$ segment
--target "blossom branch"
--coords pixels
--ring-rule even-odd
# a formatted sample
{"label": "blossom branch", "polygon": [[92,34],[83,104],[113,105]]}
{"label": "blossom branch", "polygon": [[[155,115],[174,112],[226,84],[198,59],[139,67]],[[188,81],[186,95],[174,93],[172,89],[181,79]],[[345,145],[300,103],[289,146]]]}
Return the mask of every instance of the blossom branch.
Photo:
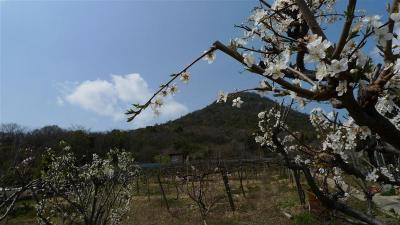
{"label": "blossom branch", "polygon": [[362,126],[366,126],[370,128],[374,132],[378,134],[382,139],[390,144],[395,148],[400,149],[400,139],[397,137],[400,137],[400,131],[386,118],[376,111],[376,108],[370,107],[366,113],[365,109],[360,106],[355,99],[352,92],[348,92],[342,99],[344,107],[346,108],[350,115],[355,120],[358,125]]}
{"label": "blossom branch", "polygon": [[[271,77],[264,75],[265,70],[259,66],[254,64],[249,68],[252,72],[253,72],[258,74],[271,80],[277,83],[286,89],[295,92],[300,97],[304,97],[309,99],[318,100],[327,100],[331,98],[334,92],[328,89],[324,91],[320,92],[315,92],[307,90],[295,85],[293,85],[285,80],[281,78],[273,79]],[[246,65],[244,58],[240,53],[226,46],[217,40],[213,45],[215,48],[225,53],[238,61],[243,64]]]}
{"label": "blossom branch", "polygon": [[354,13],[356,5],[357,0],[349,0],[349,1],[346,12],[346,20],[342,30],[342,32],[336,47],[333,54],[333,58],[335,59],[339,57],[346,43],[351,27],[354,17]]}
{"label": "blossom branch", "polygon": [[383,223],[359,211],[349,207],[346,205],[337,201],[336,201],[327,195],[322,192],[316,183],[311,173],[309,168],[303,167],[303,172],[305,176],[306,180],[310,187],[312,191],[325,206],[329,208],[338,210],[343,213],[347,215],[351,216],[357,219],[372,225],[384,225]]}
{"label": "blossom branch", "polygon": [[159,94],[175,80],[183,73],[207,55],[211,53],[216,50],[215,46],[213,46],[208,50],[206,51],[178,73],[170,75],[173,77],[168,81],[168,82],[161,86],[161,88],[157,91],[149,98],[147,102],[142,105],[134,105],[137,109],[138,110],[130,109],[124,114],[133,116],[128,117],[127,122],[131,121],[145,109],[149,106],[154,98]]}
{"label": "blossom branch", "polygon": [[307,24],[310,28],[313,33],[319,35],[317,36],[321,36],[324,40],[327,39],[326,35],[325,35],[320,26],[313,15],[313,14],[307,4],[304,0],[296,0],[297,5],[299,8],[303,17]]}
{"label": "blossom branch", "polygon": [[[390,39],[386,41],[386,46],[384,50],[384,56],[385,62],[394,62],[395,60],[395,58],[392,51],[392,39]],[[395,13],[399,12],[399,7],[400,1],[398,0],[393,0],[391,11],[391,13]],[[393,33],[394,28],[394,24],[395,22],[389,16],[388,27],[388,33]]]}

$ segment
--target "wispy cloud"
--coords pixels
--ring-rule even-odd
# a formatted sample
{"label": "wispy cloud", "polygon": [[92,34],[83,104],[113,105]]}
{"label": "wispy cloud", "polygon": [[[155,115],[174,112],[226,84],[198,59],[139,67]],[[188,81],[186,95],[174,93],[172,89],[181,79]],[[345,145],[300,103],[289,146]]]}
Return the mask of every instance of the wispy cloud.
{"label": "wispy cloud", "polygon": [[[78,83],[65,82],[62,86],[61,94],[63,95],[57,98],[57,103],[60,105],[64,105],[68,103],[94,113],[98,115],[108,117],[115,121],[121,121],[126,118],[124,113],[131,103],[144,103],[151,95],[153,91],[149,88],[147,83],[139,74],[135,73],[134,74],[122,75],[111,75],[110,80],[103,80],[99,79],[95,80],[88,80]],[[171,97],[165,99],[165,104],[161,110],[161,115],[157,117],[149,110],[144,111],[141,115],[139,115],[134,123],[136,127],[146,126],[154,123],[176,118],[188,112],[188,110],[186,106]]]}

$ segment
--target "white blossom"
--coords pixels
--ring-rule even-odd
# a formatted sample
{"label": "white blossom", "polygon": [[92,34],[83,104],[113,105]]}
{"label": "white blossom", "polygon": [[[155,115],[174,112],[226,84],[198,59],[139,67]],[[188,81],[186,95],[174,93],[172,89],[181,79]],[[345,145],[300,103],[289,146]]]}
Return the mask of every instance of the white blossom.
{"label": "white blossom", "polygon": [[379,170],[381,173],[383,175],[389,179],[389,180],[394,181],[395,181],[393,174],[390,173],[387,167],[380,167]]}
{"label": "white blossom", "polygon": [[244,62],[247,66],[248,67],[250,68],[255,63],[255,59],[253,55],[251,54],[245,53],[244,55],[243,53]]}
{"label": "white blossom", "polygon": [[316,80],[317,78],[320,82],[322,80],[329,74],[327,68],[325,64],[321,63],[317,68],[316,75]]}
{"label": "white blossom", "polygon": [[301,80],[297,78],[295,79],[293,79],[292,83],[293,85],[301,87]]}
{"label": "white blossom", "polygon": [[266,85],[269,83],[268,82],[267,80],[262,80],[260,83],[259,87],[262,89],[266,89],[270,86]]}
{"label": "white blossom", "polygon": [[207,61],[209,64],[213,63],[216,57],[215,53],[214,51],[210,51],[209,53],[205,55],[203,59]]}
{"label": "white blossom", "polygon": [[361,51],[357,51],[355,54],[357,61],[356,60],[356,65],[360,67],[364,67],[368,61],[369,60],[368,56],[367,56]]}
{"label": "white blossom", "polygon": [[177,85],[176,84],[172,84],[168,89],[170,94],[173,95],[178,91]]}
{"label": "white blossom", "polygon": [[363,22],[366,24],[370,25],[375,28],[377,28],[383,25],[383,23],[379,20],[381,20],[381,16],[377,15],[373,15],[375,16],[367,16],[362,19],[362,23]]}
{"label": "white blossom", "polygon": [[304,60],[307,62],[317,62],[326,57],[326,51],[332,44],[327,40],[322,40],[322,37],[315,35],[314,35],[309,38],[312,40],[312,41],[307,44],[308,53],[305,57]]}
{"label": "white blossom", "polygon": [[374,29],[374,31],[375,37],[379,44],[379,45],[384,46],[386,45],[386,41],[390,40],[394,38],[393,34],[389,32],[388,31],[387,27],[380,27],[382,28],[378,28]]}
{"label": "white blossom", "polygon": [[272,76],[273,79],[283,78],[284,77],[284,73],[281,71],[287,68],[287,65],[289,61],[290,53],[289,51],[285,51],[280,55],[278,60],[274,62],[267,63],[268,65],[268,66],[263,74],[268,76]]}
{"label": "white blossom", "polygon": [[234,46],[238,47],[242,47],[246,45],[247,44],[246,40],[245,40],[242,38],[236,38],[230,43],[234,43]]}
{"label": "white blossom", "polygon": [[327,69],[332,77],[341,72],[343,72],[347,70],[348,68],[348,60],[347,58],[343,58],[339,60],[341,61],[335,60],[337,59],[332,60],[330,66],[329,64]]}
{"label": "white blossom", "polygon": [[232,106],[235,107],[240,108],[243,103],[243,100],[242,102],[241,97],[237,97],[237,98],[232,100]]}
{"label": "white blossom", "polygon": [[340,80],[338,86],[336,88],[337,93],[338,91],[338,96],[342,96],[343,94],[347,92],[347,80]]}
{"label": "white blossom", "polygon": [[266,112],[263,111],[263,112],[258,113],[258,118],[260,119],[264,119]]}
{"label": "white blossom", "polygon": [[164,103],[162,99],[163,98],[156,98],[153,104],[155,108],[157,108],[161,107]]}
{"label": "white blossom", "polygon": [[396,60],[394,67],[394,73],[400,73],[400,58]]}
{"label": "white blossom", "polygon": [[219,91],[217,98],[217,101],[215,102],[219,103],[226,102],[228,97],[228,94],[223,92],[224,91]]}
{"label": "white blossom", "polygon": [[265,10],[263,9],[257,9],[256,11],[255,9],[254,15],[251,16],[251,17],[254,21],[254,25],[257,26],[267,14]]}
{"label": "white blossom", "polygon": [[189,81],[190,77],[190,73],[187,71],[183,71],[185,72],[182,72],[180,76],[180,80],[184,82],[185,83],[187,83]]}
{"label": "white blossom", "polygon": [[302,162],[302,160],[300,155],[296,155],[294,159],[294,162],[297,164],[301,164]]}
{"label": "white blossom", "polygon": [[376,168],[374,168],[371,172],[367,174],[365,179],[367,180],[365,181],[369,181],[376,182],[376,181],[378,178],[379,177],[377,173],[378,172]]}
{"label": "white blossom", "polygon": [[162,98],[158,97],[158,99],[157,97],[151,105],[151,107],[155,115],[159,115],[160,113],[160,109],[163,105],[164,103]]}
{"label": "white blossom", "polygon": [[392,13],[390,16],[390,17],[395,23],[399,23],[400,21],[400,13]]}

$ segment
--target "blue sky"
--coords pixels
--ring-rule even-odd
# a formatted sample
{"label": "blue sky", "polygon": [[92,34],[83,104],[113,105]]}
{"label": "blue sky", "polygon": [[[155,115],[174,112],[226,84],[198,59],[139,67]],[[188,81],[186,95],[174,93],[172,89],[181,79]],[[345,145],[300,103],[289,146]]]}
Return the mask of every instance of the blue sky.
{"label": "blue sky", "polygon": [[[80,125],[93,130],[105,130],[117,128],[128,129],[162,122],[203,107],[215,100],[218,90],[232,91],[238,88],[254,87],[260,81],[257,77],[243,72],[243,68],[237,63],[218,52],[217,59],[211,66],[205,62],[198,63],[190,71],[192,75],[189,84],[179,84],[180,91],[172,98],[167,101],[169,106],[163,116],[158,118],[148,113],[141,120],[134,123],[126,123],[122,115],[129,105],[130,101],[146,97],[168,79],[168,75],[178,71],[212,44],[216,40],[227,42],[232,38],[243,35],[241,31],[232,27],[246,19],[253,7],[257,5],[257,1],[1,1],[0,6],[1,39],[0,72],[0,123],[16,122],[29,128],[36,128],[46,125],[55,124],[65,128],[75,125]],[[384,1],[376,0],[361,0],[359,5],[370,13],[384,15]],[[328,34],[332,35],[340,31],[340,27],[333,27]]]}

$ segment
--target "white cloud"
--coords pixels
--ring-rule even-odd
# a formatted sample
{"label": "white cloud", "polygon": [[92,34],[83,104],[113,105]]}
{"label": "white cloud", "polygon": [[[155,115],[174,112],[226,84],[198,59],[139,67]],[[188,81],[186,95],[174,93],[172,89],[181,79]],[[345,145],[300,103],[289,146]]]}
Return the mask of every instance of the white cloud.
{"label": "white cloud", "polygon": [[[122,121],[126,119],[124,113],[132,103],[142,103],[146,102],[153,92],[148,86],[147,82],[139,74],[135,73],[136,74],[120,75],[112,75],[110,80],[89,80],[74,84],[74,87],[65,88],[71,82],[67,82],[63,85],[61,92],[63,96],[57,98],[57,103],[60,105],[67,103],[78,106],[88,111],[111,118],[115,121]],[[165,104],[161,109],[161,115],[156,117],[151,110],[146,110],[134,120],[133,126],[140,127],[157,123],[176,118],[185,114],[189,111],[186,106],[169,97],[165,99]]]}
{"label": "white cloud", "polygon": [[57,97],[56,103],[60,106],[63,106],[64,105],[64,101],[61,97]]}

